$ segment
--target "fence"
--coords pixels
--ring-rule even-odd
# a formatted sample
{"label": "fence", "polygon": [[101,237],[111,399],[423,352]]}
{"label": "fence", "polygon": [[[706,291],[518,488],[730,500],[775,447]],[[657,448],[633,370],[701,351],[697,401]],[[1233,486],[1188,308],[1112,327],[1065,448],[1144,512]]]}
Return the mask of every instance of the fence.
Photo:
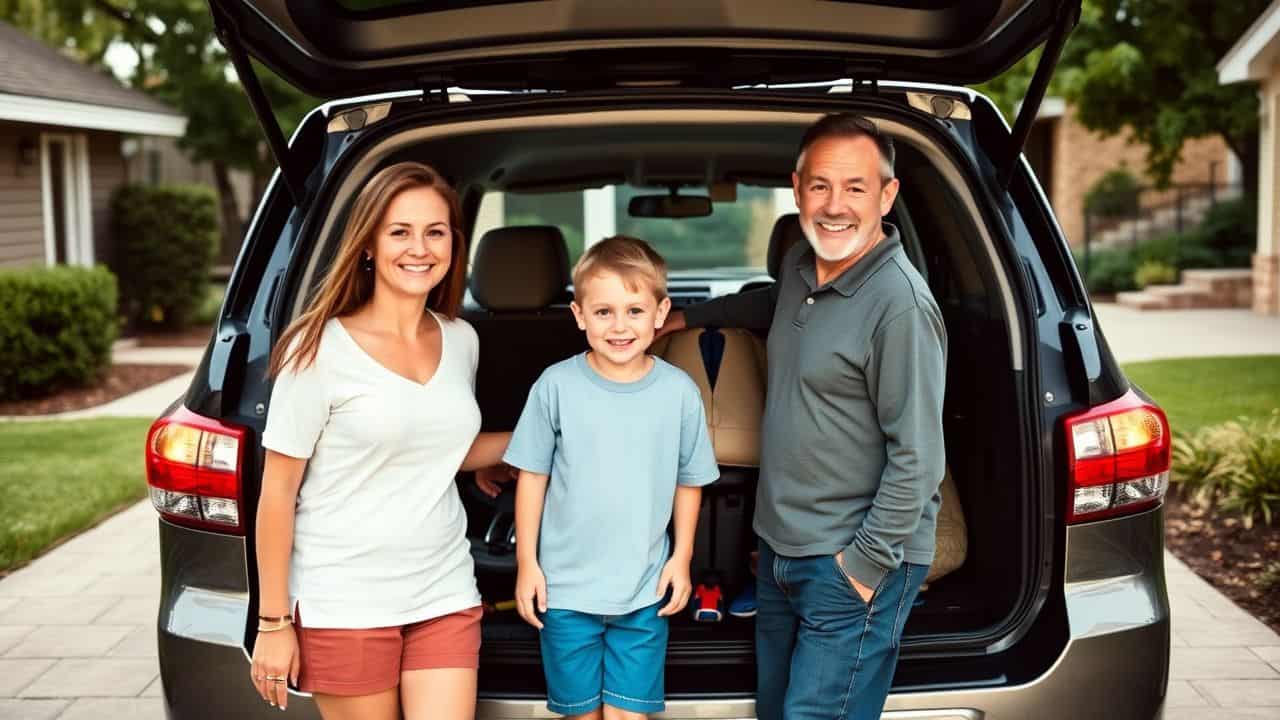
{"label": "fence", "polygon": [[1214,206],[1223,201],[1239,197],[1243,187],[1238,183],[1221,183],[1212,181],[1204,183],[1180,183],[1161,188],[1152,186],[1139,187],[1135,191],[1136,196],[1128,211],[1106,215],[1086,209],[1084,213],[1083,271],[1087,277],[1091,251],[1095,249],[1135,248],[1142,242],[1157,237],[1171,235],[1178,237],[1195,227]]}

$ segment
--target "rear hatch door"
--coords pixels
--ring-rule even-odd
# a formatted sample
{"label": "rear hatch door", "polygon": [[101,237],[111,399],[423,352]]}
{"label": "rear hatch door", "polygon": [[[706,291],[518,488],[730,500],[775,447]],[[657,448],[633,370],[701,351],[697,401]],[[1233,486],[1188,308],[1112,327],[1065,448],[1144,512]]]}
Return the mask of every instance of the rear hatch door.
{"label": "rear hatch door", "polygon": [[447,85],[495,89],[567,89],[608,86],[730,86],[746,84],[821,81],[860,76],[876,79],[968,84],[994,77],[1043,41],[1065,7],[1077,16],[1080,0],[757,0],[661,0],[654,2],[582,0],[209,0],[220,25],[253,56],[309,95],[328,98]]}

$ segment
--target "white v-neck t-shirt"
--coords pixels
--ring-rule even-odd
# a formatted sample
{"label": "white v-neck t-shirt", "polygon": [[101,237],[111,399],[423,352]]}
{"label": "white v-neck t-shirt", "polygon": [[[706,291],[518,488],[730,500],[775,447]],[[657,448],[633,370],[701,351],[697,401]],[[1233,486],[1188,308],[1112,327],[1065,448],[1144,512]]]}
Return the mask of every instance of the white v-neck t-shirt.
{"label": "white v-neck t-shirt", "polygon": [[360,346],[336,318],[326,322],[314,365],[298,372],[286,368],[275,380],[262,442],[265,448],[293,457],[309,459],[297,499],[289,584],[291,607],[297,607],[305,626],[323,628],[371,628],[411,624],[480,605],[466,528],[466,518],[454,478],[480,428],[481,417],[474,393],[479,341],[472,327],[462,319],[451,321],[432,312],[442,331],[440,364],[431,379],[420,384],[381,365]]}

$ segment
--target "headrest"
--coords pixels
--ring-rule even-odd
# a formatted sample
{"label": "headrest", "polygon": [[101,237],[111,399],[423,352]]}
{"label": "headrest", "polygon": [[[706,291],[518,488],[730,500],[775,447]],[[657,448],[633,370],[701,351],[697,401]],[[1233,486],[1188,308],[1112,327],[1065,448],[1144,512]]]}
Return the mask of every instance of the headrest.
{"label": "headrest", "polygon": [[567,248],[561,231],[555,226],[511,226],[488,231],[480,239],[474,258],[470,282],[471,295],[483,307],[492,311],[538,310],[548,306],[563,294],[570,281]]}
{"label": "headrest", "polygon": [[782,259],[795,242],[804,241],[804,236],[800,226],[798,214],[791,213],[781,216],[776,220],[770,236],[766,261],[769,275],[775,279],[779,276]]}

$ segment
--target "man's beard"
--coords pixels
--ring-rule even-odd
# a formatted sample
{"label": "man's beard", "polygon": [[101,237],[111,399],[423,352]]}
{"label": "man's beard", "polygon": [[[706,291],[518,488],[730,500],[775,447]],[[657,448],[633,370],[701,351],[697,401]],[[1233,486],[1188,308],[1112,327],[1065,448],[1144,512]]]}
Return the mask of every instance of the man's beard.
{"label": "man's beard", "polygon": [[[825,262],[839,262],[847,259],[864,248],[870,240],[870,233],[861,232],[864,228],[862,223],[846,223],[852,226],[853,234],[837,254],[830,253],[825,250],[817,234],[817,224],[821,220],[806,221],[802,218],[800,222],[801,230],[817,256]],[[845,223],[827,223],[831,224],[847,224]]]}

